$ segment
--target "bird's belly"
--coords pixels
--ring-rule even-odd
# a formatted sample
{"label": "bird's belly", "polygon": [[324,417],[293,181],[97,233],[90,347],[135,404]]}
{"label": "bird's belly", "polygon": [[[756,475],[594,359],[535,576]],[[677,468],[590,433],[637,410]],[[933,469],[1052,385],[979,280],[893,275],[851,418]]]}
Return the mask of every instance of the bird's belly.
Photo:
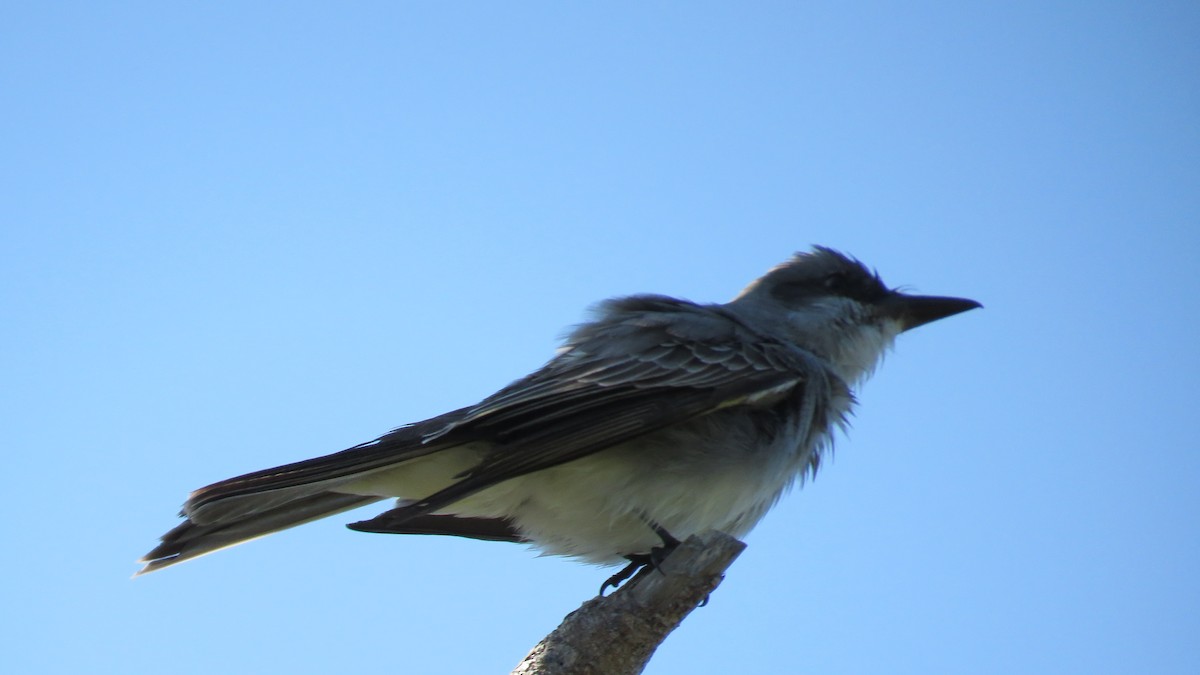
{"label": "bird's belly", "polygon": [[620,562],[625,554],[646,553],[663,543],[652,527],[659,525],[679,541],[710,528],[736,536],[746,535],[808,463],[798,447],[779,452],[766,451],[731,462],[661,462],[662,456],[640,442],[633,442],[564,464],[504,482],[461,501],[445,511],[465,515],[508,518],[542,552],[552,555],[567,555],[602,564]]}
{"label": "bird's belly", "polygon": [[[438,513],[467,517],[508,519],[538,550],[551,555],[566,555],[601,564],[620,562],[625,555],[643,553],[663,543],[653,527],[657,525],[679,540],[712,528],[740,537],[748,533],[793,481],[813,464],[814,455],[826,445],[828,429],[813,429],[810,414],[753,416],[731,409],[673,427],[562,464],[500,482],[449,505]],[[455,482],[487,454],[487,444],[468,444],[429,455],[361,478],[337,490],[359,494],[399,497],[402,504],[423,498]]]}

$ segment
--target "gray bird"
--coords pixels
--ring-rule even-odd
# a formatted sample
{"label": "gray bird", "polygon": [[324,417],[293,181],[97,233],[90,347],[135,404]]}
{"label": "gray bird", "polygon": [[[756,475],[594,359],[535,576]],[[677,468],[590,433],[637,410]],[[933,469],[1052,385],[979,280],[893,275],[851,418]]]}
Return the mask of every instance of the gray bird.
{"label": "gray bird", "polygon": [[618,582],[692,534],[713,528],[738,537],[746,535],[796,479],[816,471],[834,430],[843,425],[854,403],[852,388],[869,374],[900,332],[980,306],[969,299],[904,294],[889,288],[863,264],[829,248],[817,247],[772,269],[727,304],[699,304],[654,294],[611,299],[599,305],[592,320],[577,327],[549,363],[477,404],[399,428],[375,440],[333,454],[231,478],[192,492],[182,510],[183,521],[142,559],[146,573],[252,539],[387,498],[398,498],[394,509],[349,527],[368,532],[453,535],[478,539],[528,543],[547,554],[571,556],[602,565],[633,561],[609,582]]}

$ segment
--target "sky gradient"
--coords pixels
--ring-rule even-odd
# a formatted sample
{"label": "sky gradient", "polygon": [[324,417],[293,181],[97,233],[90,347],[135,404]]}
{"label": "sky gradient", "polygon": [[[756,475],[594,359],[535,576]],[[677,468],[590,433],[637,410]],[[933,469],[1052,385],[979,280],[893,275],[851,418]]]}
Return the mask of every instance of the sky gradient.
{"label": "sky gradient", "polygon": [[861,258],[895,287],[979,299],[986,307],[905,333],[860,397],[852,428],[815,480],[789,494],[752,534],[722,587],[661,648],[646,673],[1200,673],[1200,448],[1195,435],[1200,235],[1200,9],[1193,3],[288,3],[8,3],[0,12],[0,203],[1,417],[9,461],[0,662],[17,673],[508,672],[563,616],[588,598],[611,571],[533,554],[521,546],[353,533],[341,525],[379,509],[339,516],[131,581],[135,561],[171,526],[187,491],[238,473],[332,452],[483,397],[548,360],[561,333],[601,298],[646,291],[720,303],[791,253],[822,243]]}

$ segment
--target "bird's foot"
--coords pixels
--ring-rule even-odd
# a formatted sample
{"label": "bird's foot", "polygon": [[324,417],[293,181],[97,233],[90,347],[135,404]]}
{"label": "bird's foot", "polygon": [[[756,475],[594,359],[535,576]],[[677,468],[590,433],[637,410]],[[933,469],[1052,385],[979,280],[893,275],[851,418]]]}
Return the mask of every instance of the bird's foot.
{"label": "bird's foot", "polygon": [[675,548],[681,543],[662,527],[654,523],[653,528],[662,541],[664,545],[652,548],[649,553],[625,555],[626,559],[630,561],[626,566],[608,578],[602,585],[599,592],[602,597],[609,588],[616,589],[626,581],[648,571],[661,571],[660,566]]}
{"label": "bird's foot", "polygon": [[652,565],[651,556],[647,554],[636,554],[624,556],[630,561],[627,565],[607,579],[602,585],[598,594],[602,597],[609,588],[616,589],[623,583],[633,577],[648,566]]}

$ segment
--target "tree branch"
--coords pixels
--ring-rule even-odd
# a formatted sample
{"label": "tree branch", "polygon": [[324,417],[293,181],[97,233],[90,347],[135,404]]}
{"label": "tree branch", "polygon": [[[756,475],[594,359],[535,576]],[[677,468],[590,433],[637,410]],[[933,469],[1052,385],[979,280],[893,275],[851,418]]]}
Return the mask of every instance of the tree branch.
{"label": "tree branch", "polygon": [[640,573],[611,595],[594,597],[566,617],[560,625],[537,645],[513,671],[511,675],[634,675],[641,672],[656,649],[693,609],[702,604],[721,582],[724,572],[745,547],[742,542],[721,532],[708,531],[689,538],[671,553],[657,569]]}

